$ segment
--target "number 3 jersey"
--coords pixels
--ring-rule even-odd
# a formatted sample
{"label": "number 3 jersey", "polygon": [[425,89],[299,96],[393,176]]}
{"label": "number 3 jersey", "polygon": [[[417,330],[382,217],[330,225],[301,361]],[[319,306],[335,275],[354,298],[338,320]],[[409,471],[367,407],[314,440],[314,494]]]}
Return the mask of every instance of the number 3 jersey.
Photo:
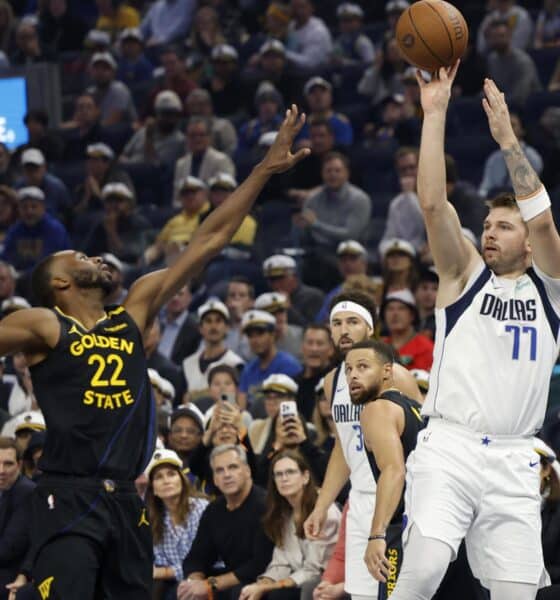
{"label": "number 3 jersey", "polygon": [[464,425],[475,431],[504,435],[529,436],[540,430],[545,415],[551,372],[559,354],[560,296],[560,281],[548,277],[534,265],[523,275],[516,279],[505,279],[497,276],[483,263],[470,279],[461,296],[450,306],[436,309],[436,333],[433,364],[430,379],[429,393],[423,408],[423,415],[439,417]]}
{"label": "number 3 jersey", "polygon": [[351,471],[350,478],[352,489],[368,493],[376,493],[376,483],[371,471],[365,450],[360,422],[360,416],[363,406],[352,404],[345,373],[345,365],[343,361],[336,371],[333,381],[333,391],[331,411],[346,462]]}
{"label": "number 3 jersey", "polygon": [[47,438],[39,466],[45,473],[108,478],[122,480],[133,480],[143,471],[153,452],[155,440],[155,406],[152,399],[141,335],[134,321],[123,307],[109,307],[106,314],[91,330],[87,330],[77,321],[54,308],[60,324],[60,335],[57,345],[48,353],[47,358],[30,369],[36,397],[46,420]]}

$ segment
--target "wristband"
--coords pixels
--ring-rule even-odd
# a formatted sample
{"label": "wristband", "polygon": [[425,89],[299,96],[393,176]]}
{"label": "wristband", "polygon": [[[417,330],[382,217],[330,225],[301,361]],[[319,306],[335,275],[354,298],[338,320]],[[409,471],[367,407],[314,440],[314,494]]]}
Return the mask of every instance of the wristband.
{"label": "wristband", "polygon": [[368,541],[379,540],[385,540],[386,538],[386,534],[375,534],[377,535],[372,535],[368,537]]}
{"label": "wristband", "polygon": [[517,199],[517,203],[523,220],[526,222],[532,219],[540,214],[550,208],[551,204],[549,196],[544,185],[538,193],[526,199],[521,200]]}

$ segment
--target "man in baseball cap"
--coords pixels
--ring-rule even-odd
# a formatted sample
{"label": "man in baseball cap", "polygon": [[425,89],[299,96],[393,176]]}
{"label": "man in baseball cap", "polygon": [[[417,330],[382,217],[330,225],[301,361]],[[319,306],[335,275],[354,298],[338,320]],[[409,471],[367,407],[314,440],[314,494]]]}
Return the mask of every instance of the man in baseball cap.
{"label": "man in baseball cap", "polygon": [[17,446],[23,454],[25,450],[33,432],[36,431],[46,431],[46,426],[44,418],[41,412],[37,410],[31,410],[18,414],[14,420],[14,433]]}
{"label": "man in baseball cap", "polygon": [[194,451],[201,443],[204,430],[204,416],[198,407],[193,403],[190,402],[175,409],[170,418],[168,445],[171,450],[175,451],[180,458],[184,468],[188,467],[190,457]]}
{"label": "man in baseball cap", "polygon": [[375,57],[375,49],[373,43],[363,32],[363,23],[364,13],[362,8],[357,4],[349,2],[344,2],[338,6],[337,11],[338,22],[340,34],[335,40],[333,53],[335,61],[339,64],[348,65],[365,65],[369,66],[373,61]]}
{"label": "man in baseball cap", "polygon": [[276,323],[276,333],[277,337],[276,341],[278,349],[282,350],[289,353],[299,359],[301,359],[301,347],[303,336],[303,328],[297,325],[289,324],[288,319],[288,314],[289,302],[286,294],[279,292],[272,292],[262,294],[256,298],[254,306],[256,309],[266,311],[270,313],[275,317]]}

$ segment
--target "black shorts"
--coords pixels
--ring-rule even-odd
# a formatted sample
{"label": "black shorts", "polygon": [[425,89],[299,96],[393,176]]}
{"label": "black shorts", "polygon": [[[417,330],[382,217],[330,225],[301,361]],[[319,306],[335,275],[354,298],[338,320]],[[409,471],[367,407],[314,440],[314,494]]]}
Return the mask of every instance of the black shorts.
{"label": "black shorts", "polygon": [[386,555],[390,564],[389,574],[386,583],[379,583],[378,600],[386,600],[392,593],[395,587],[402,563],[403,556],[402,539],[403,526],[401,522],[394,524],[390,524],[386,531],[386,546],[387,544]]}
{"label": "black shorts", "polygon": [[33,560],[32,575],[34,583],[42,600],[94,600],[101,598],[108,600],[150,600],[153,574],[153,548],[151,528],[146,517],[145,508],[132,483],[69,477],[55,477],[44,475],[33,492],[31,518],[31,544]]}

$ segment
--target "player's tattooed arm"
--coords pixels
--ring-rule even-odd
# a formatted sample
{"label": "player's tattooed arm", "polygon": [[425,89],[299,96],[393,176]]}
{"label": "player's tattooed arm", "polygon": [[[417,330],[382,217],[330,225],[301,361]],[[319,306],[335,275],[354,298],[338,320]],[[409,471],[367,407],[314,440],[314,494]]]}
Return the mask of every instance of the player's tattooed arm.
{"label": "player's tattooed arm", "polygon": [[541,188],[542,184],[537,174],[529,162],[518,141],[511,146],[502,148],[502,152],[509,172],[515,194],[519,198],[530,196]]}

